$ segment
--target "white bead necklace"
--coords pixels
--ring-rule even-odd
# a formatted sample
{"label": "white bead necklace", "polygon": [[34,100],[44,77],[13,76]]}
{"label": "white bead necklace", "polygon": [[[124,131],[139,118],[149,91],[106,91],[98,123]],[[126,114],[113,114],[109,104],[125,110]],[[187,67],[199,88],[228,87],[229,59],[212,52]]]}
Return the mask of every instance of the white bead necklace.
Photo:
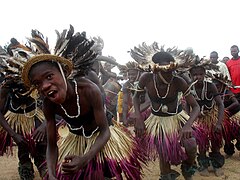
{"label": "white bead necklace", "polygon": [[[17,111],[21,108],[22,110],[23,108],[24,114],[27,118],[31,118],[35,116],[36,116],[37,112],[38,112],[37,107],[37,102],[36,98],[35,101],[29,105],[27,106],[28,105],[22,106],[22,105],[16,108],[14,108],[12,102],[12,97],[10,100],[10,108],[11,106],[12,110]],[[27,108],[33,105],[34,103],[35,105],[34,114],[32,115],[28,115],[27,111],[26,113],[26,108]]]}
{"label": "white bead necklace", "polygon": [[63,106],[60,104],[60,106],[64,112],[67,117],[70,118],[78,118],[80,115],[80,107],[79,96],[78,92],[77,83],[75,79],[73,81],[75,84],[75,93],[77,97],[77,102],[78,114],[74,116],[69,115]]}
{"label": "white bead necklace", "polygon": [[164,96],[160,96],[158,89],[156,85],[156,76],[157,75],[153,74],[154,78],[153,76],[154,87],[157,94],[158,98],[162,99],[166,98],[169,92],[170,87],[171,83],[171,82],[167,84],[167,90],[165,95]]}
{"label": "white bead necklace", "polygon": [[92,137],[92,135],[100,128],[98,127],[94,130],[92,132],[88,137],[85,133],[85,131],[83,125],[79,128],[75,128],[71,127],[72,126],[68,123],[67,122],[68,127],[73,131],[83,130],[82,131],[82,133],[84,137],[88,139]]}

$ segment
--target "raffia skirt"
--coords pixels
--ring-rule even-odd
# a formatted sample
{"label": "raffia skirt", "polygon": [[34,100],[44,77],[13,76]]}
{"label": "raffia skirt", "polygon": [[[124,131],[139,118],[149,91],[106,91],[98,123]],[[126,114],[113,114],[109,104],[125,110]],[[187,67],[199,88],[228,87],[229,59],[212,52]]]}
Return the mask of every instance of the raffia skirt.
{"label": "raffia skirt", "polygon": [[217,121],[218,121],[218,110],[216,106],[214,106],[214,107],[203,115],[197,118],[197,119],[193,124],[193,125],[197,130],[198,128],[198,132],[195,136],[197,143],[199,151],[203,152],[204,151],[208,151],[210,147],[216,146],[220,148],[222,146],[223,142],[223,140],[222,133],[216,133],[215,129]]}
{"label": "raffia skirt", "polygon": [[[39,107],[35,110],[31,111],[24,114],[15,113],[11,111],[7,111],[7,112],[4,117],[9,125],[16,133],[20,134],[25,138],[28,143],[28,147],[31,154],[32,155],[34,155],[35,149],[35,143],[33,139],[32,138],[32,134],[36,128],[36,119],[37,119],[42,123],[45,119],[42,111]],[[10,136],[4,129],[1,125],[0,128],[0,140],[1,138],[0,147],[0,155],[6,154],[8,155],[12,155],[12,152],[13,140]]]}
{"label": "raffia skirt", "polygon": [[114,121],[114,125],[109,127],[111,135],[107,143],[97,155],[89,162],[87,166],[82,169],[77,173],[71,176],[67,176],[62,174],[61,169],[61,164],[66,156],[70,155],[74,155],[81,156],[88,152],[92,145],[95,141],[99,133],[100,132],[95,133],[89,138],[79,135],[74,134],[70,132],[66,137],[61,137],[58,142],[59,151],[59,155],[57,171],[57,175],[58,179],[69,179],[73,180],[77,179],[96,180],[94,179],[100,180],[105,178],[105,177],[118,179],[122,179],[124,174],[125,178],[130,180],[137,180],[141,179],[142,171],[142,166],[145,165],[146,156],[143,149],[137,146],[137,143],[129,132],[122,126]]}
{"label": "raffia skirt", "polygon": [[144,139],[144,142],[141,144],[145,144],[145,145],[149,159],[150,160],[155,160],[159,155],[159,153],[161,153],[163,160],[173,165],[177,165],[187,158],[187,156],[185,150],[181,144],[180,140],[179,133],[182,128],[187,121],[189,117],[185,111],[182,111],[176,115],[164,117],[166,116],[158,116],[151,114],[148,119],[145,120],[146,132]]}
{"label": "raffia skirt", "polygon": [[227,144],[231,142],[231,141],[235,139],[239,139],[240,135],[240,111],[231,116],[229,116],[229,113],[225,111],[223,125],[223,134],[225,142],[225,144]]}

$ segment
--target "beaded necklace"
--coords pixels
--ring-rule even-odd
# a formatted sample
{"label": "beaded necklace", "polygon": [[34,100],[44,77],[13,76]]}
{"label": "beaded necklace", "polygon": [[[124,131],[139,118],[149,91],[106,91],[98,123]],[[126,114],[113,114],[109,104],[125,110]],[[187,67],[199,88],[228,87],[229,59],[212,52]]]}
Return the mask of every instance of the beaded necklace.
{"label": "beaded necklace", "polygon": [[78,114],[73,116],[69,115],[64,107],[60,104],[60,106],[64,112],[65,115],[69,118],[78,118],[79,117],[81,112],[80,109],[79,95],[78,92],[77,83],[75,79],[73,81],[75,84],[75,93],[77,97],[77,104],[78,110]]}
{"label": "beaded necklace", "polygon": [[[10,106],[12,110],[17,111],[21,108],[22,110],[23,108],[24,114],[27,118],[31,118],[35,116],[36,116],[38,110],[37,109],[37,102],[36,98],[35,101],[29,105],[27,106],[26,104],[25,106],[21,105],[19,107],[15,108],[13,106],[12,101],[12,97],[10,100]],[[34,114],[29,116],[26,111],[26,107],[27,108],[33,105],[34,103],[35,105]]]}

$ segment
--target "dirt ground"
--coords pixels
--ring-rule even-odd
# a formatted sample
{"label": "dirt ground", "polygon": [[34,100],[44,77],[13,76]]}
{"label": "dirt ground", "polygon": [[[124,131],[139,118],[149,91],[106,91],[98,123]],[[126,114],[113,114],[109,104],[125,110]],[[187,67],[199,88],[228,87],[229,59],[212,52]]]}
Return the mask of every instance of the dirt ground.
{"label": "dirt ground", "polygon": [[[233,157],[226,159],[224,167],[223,166],[224,175],[220,177],[216,177],[213,173],[209,175],[211,176],[209,177],[204,177],[200,176],[197,172],[194,176],[194,180],[240,180],[240,159],[238,153],[235,153]],[[0,180],[20,180],[17,169],[18,165],[18,161],[16,152],[17,152],[16,148],[14,148],[14,152],[13,156],[9,157],[3,156],[5,157],[0,157]],[[158,161],[154,161],[156,162],[150,162],[147,169],[145,167],[143,172],[144,174],[144,180],[158,180],[159,178],[159,168]],[[35,180],[39,180],[41,179],[38,174],[36,170],[36,176]],[[173,166],[173,169],[178,170],[176,171],[180,172],[180,166],[176,167]],[[182,180],[184,179],[181,175],[178,179],[178,180]]]}

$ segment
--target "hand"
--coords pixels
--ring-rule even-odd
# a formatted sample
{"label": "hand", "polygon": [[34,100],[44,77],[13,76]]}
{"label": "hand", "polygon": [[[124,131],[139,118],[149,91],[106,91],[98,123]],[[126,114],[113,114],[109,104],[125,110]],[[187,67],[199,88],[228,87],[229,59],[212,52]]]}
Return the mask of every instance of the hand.
{"label": "hand", "polygon": [[72,155],[68,155],[70,156],[66,156],[63,163],[62,164],[62,168],[63,174],[72,174],[76,173],[82,168],[86,166],[89,160],[87,159],[90,159],[85,156],[79,157],[81,156]]}
{"label": "hand", "polygon": [[140,117],[136,117],[136,120],[134,125],[135,131],[136,136],[138,137],[142,137],[145,132],[145,124],[142,116],[138,116]]}
{"label": "hand", "polygon": [[180,133],[180,140],[183,141],[188,139],[192,137],[192,133],[193,129],[192,129],[191,125],[187,124],[185,124],[182,129]]}
{"label": "hand", "polygon": [[28,146],[26,139],[21,135],[16,133],[14,136],[12,136],[13,139],[18,146],[26,146],[24,147]]}
{"label": "hand", "polygon": [[217,133],[221,133],[222,131],[222,125],[218,123],[217,123],[215,127],[215,132]]}
{"label": "hand", "polygon": [[33,138],[35,142],[42,142],[44,139],[46,135],[46,128],[45,123],[43,123],[33,132],[32,137]]}

